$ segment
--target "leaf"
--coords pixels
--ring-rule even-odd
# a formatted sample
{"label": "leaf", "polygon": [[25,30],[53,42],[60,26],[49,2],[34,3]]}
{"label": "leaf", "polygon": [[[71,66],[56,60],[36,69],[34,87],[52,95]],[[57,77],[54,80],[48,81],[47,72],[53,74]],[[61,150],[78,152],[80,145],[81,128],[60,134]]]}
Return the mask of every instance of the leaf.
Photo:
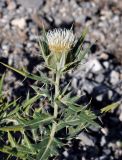
{"label": "leaf", "polygon": [[22,126],[27,129],[28,127],[31,128],[38,128],[36,127],[42,124],[52,123],[50,122],[55,118],[52,116],[40,115],[42,116],[35,118],[37,119],[30,120],[26,122],[24,122],[26,123]]}
{"label": "leaf", "polygon": [[[57,124],[55,121],[52,125],[52,127],[49,138],[46,139],[46,142],[43,141],[44,145],[45,143],[46,145],[47,146],[43,147],[43,150],[40,150],[37,156],[36,160],[47,160],[51,154],[52,150],[51,151],[52,147],[55,147],[53,146],[52,146],[54,142],[54,138],[57,125]],[[56,149],[54,149],[52,154],[54,154],[54,150]]]}
{"label": "leaf", "polygon": [[62,70],[64,72],[65,72],[75,67],[79,64],[79,61],[73,61],[75,62],[67,63]]}
{"label": "leaf", "polygon": [[78,57],[78,61],[81,62],[84,58],[86,54],[90,51],[91,46],[88,46],[87,48],[79,52]]}
{"label": "leaf", "polygon": [[0,98],[2,95],[3,83],[5,75],[3,74],[1,79],[0,80]]}
{"label": "leaf", "polygon": [[46,84],[50,84],[51,82],[49,79],[49,78],[41,76],[36,76],[38,75],[31,74],[27,72],[16,69],[8,65],[1,62],[0,61],[1,64],[10,69],[16,72],[25,77],[29,78],[33,80],[40,81]]}
{"label": "leaf", "polygon": [[118,102],[114,102],[116,103],[113,103],[101,109],[101,113],[105,113],[115,109],[119,106],[120,103]]}
{"label": "leaf", "polygon": [[85,28],[82,33],[80,37],[72,50],[71,53],[69,51],[67,59],[67,63],[72,63],[70,62],[76,61],[77,58],[81,50],[82,45],[84,41],[86,35],[88,31],[88,30],[89,29]]}
{"label": "leaf", "polygon": [[56,70],[57,66],[56,58],[54,54],[50,54],[47,58],[47,63],[48,69],[50,66],[51,71],[52,69],[55,70]]}
{"label": "leaf", "polygon": [[2,127],[0,129],[2,131],[7,131],[5,132],[12,131],[23,131],[24,129],[22,125],[14,125],[16,126],[12,126]]}
{"label": "leaf", "polygon": [[66,61],[66,53],[62,53],[58,63],[57,64],[57,71],[59,71],[59,72],[64,69],[64,68]]}
{"label": "leaf", "polygon": [[12,148],[8,146],[4,146],[4,147],[1,148],[0,146],[0,151],[6,153],[17,157],[22,159],[25,158],[26,158],[25,152],[24,154],[18,151],[14,148]]}
{"label": "leaf", "polygon": [[60,96],[59,95],[59,99],[63,97],[67,91],[71,83],[71,80],[64,88]]}
{"label": "leaf", "polygon": [[85,28],[82,33],[80,38],[78,40],[73,50],[75,51],[76,49],[76,54],[75,52],[76,58],[79,53],[81,49],[83,43],[86,35],[88,31],[88,28]]}
{"label": "leaf", "polygon": [[49,94],[49,91],[46,89],[44,89],[33,85],[31,86],[34,91],[39,95],[46,97],[48,97],[50,99],[51,98]]}
{"label": "leaf", "polygon": [[40,144],[39,143],[38,148],[40,148],[39,152],[37,156],[36,160],[47,160],[52,154],[52,156],[57,155],[58,155],[57,147],[61,148],[60,147],[64,144],[60,142],[56,139],[54,137],[53,139],[50,144],[49,141],[50,143],[50,138],[48,137],[46,138],[44,138]]}
{"label": "leaf", "polygon": [[49,50],[48,43],[46,35],[46,32],[44,27],[43,25],[42,32],[43,40],[40,38],[38,42],[39,42],[39,45],[41,53],[47,65],[47,57],[49,54]]}
{"label": "leaf", "polygon": [[12,147],[12,148],[16,147],[16,143],[10,132],[8,132],[8,139]]}
{"label": "leaf", "polygon": [[25,100],[22,104],[23,108],[25,109],[26,108],[38,100],[38,99],[42,96],[38,94],[38,95],[35,96],[29,99]]}
{"label": "leaf", "polygon": [[18,120],[20,124],[18,125],[11,126],[3,127],[0,128],[1,131],[20,131],[29,130],[33,128],[38,128],[39,125],[44,124],[51,123],[51,119],[52,120],[55,118],[53,116],[41,115],[42,116],[35,118],[37,119],[29,120],[26,121],[26,120],[23,121],[19,119]]}
{"label": "leaf", "polygon": [[35,150],[32,145],[30,141],[24,132],[23,131],[24,137],[24,141],[28,148],[34,153],[35,152],[36,154]]}
{"label": "leaf", "polygon": [[[49,141],[49,137],[48,137],[44,139],[43,139],[40,144],[41,144],[40,147],[39,154],[38,152],[36,160],[47,160],[50,155],[50,151],[49,147],[47,150],[46,149],[47,147],[47,145]],[[48,146],[50,147],[52,146]],[[45,153],[45,149],[46,151]]]}

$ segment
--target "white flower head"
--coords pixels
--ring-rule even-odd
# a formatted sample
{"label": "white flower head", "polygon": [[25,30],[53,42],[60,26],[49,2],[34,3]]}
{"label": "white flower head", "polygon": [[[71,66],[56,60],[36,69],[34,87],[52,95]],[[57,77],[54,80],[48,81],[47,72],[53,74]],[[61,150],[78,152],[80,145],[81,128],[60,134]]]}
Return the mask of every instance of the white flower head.
{"label": "white flower head", "polygon": [[66,53],[71,50],[72,47],[75,39],[75,37],[72,30],[64,29],[55,29],[51,31],[48,31],[47,34],[47,40],[49,48],[52,53]]}

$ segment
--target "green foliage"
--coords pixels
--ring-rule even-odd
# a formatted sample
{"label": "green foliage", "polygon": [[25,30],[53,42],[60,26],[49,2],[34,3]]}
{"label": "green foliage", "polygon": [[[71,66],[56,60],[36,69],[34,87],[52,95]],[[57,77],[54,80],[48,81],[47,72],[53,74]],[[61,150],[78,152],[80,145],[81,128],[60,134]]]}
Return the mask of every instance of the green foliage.
{"label": "green foliage", "polygon": [[[32,79],[37,82],[32,86],[31,86],[35,93],[34,97],[30,97],[29,93],[24,101],[20,103],[19,100],[20,98],[11,102],[5,101],[2,93],[4,74],[0,81],[0,134],[2,139],[4,139],[4,134],[7,133],[8,141],[3,144],[0,148],[0,151],[8,154],[8,157],[13,156],[23,160],[48,160],[49,157],[58,155],[58,149],[64,146],[65,144],[63,140],[64,139],[68,141],[69,139],[74,138],[84,129],[92,125],[96,127],[100,127],[95,121],[97,117],[87,106],[78,105],[77,101],[80,97],[75,96],[71,98],[71,93],[67,93],[70,83],[65,86],[63,90],[60,89],[60,79],[68,70],[73,69],[78,66],[85,57],[91,47],[89,47],[83,50],[82,47],[87,30],[84,30],[82,34],[73,47],[67,54],[63,53],[60,55],[51,54],[49,49],[45,31],[43,28],[43,40],[39,39],[39,45],[42,56],[45,62],[45,66],[52,72],[52,77],[49,78],[40,71],[39,70],[39,75],[35,75],[24,70],[19,70],[12,67],[6,64],[2,63],[1,64],[10,69],[18,73],[24,77]],[[102,109],[101,113],[108,111],[117,106],[117,104],[114,104]],[[65,132],[65,136],[60,136],[62,131],[66,130]],[[38,82],[45,84],[40,87],[39,88]],[[56,89],[54,91],[50,90],[51,87]],[[19,138],[16,138],[15,134],[18,134]]]}
{"label": "green foliage", "polygon": [[115,109],[120,105],[120,102],[117,102],[113,103],[101,109],[101,113],[105,113]]}

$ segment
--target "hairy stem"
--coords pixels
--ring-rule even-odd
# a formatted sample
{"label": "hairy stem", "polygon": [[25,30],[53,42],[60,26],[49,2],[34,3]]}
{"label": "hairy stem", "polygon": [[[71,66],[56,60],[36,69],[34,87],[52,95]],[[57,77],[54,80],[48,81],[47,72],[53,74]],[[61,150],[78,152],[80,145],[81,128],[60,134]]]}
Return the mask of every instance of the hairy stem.
{"label": "hairy stem", "polygon": [[[55,86],[55,100],[56,100],[57,97],[59,93],[59,86],[60,76],[57,72],[56,74],[56,79],[55,83],[56,81]],[[58,106],[56,102],[57,101],[54,101],[54,117],[57,118],[58,112]]]}
{"label": "hairy stem", "polygon": [[[56,102],[56,99],[59,93],[59,86],[60,76],[57,72],[56,74],[55,85],[55,93],[54,97],[55,95],[54,100],[54,117],[57,118],[58,114],[58,106]],[[46,153],[50,147],[54,138],[56,130],[57,125],[58,124],[54,121],[52,125],[51,133],[50,134],[50,138],[48,142],[47,146],[40,160],[44,160],[43,159]]]}

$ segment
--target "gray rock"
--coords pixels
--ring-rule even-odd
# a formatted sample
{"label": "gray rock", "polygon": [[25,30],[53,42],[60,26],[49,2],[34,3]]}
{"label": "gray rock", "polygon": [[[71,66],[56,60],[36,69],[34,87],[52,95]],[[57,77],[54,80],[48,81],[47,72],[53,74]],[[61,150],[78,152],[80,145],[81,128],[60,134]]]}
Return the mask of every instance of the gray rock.
{"label": "gray rock", "polygon": [[24,7],[28,9],[29,8],[31,8],[35,10],[39,9],[41,5],[42,5],[44,1],[42,0],[17,0],[19,4],[20,4]]}
{"label": "gray rock", "polygon": [[96,96],[97,101],[102,101],[103,99],[103,94]]}
{"label": "gray rock", "polygon": [[107,143],[106,142],[105,136],[102,136],[101,140],[100,145],[103,146]]}
{"label": "gray rock", "polygon": [[83,132],[81,132],[78,136],[77,138],[81,140],[81,142],[83,145],[94,146],[95,144],[94,143],[95,139],[92,139],[94,138],[90,136]]}
{"label": "gray rock", "polygon": [[98,74],[95,78],[96,81],[100,83],[104,81],[104,75],[102,74]]}
{"label": "gray rock", "polygon": [[12,25],[17,27],[21,29],[24,29],[26,26],[26,20],[23,16],[23,18],[17,18],[12,20],[11,23]]}
{"label": "gray rock", "polygon": [[103,62],[104,67],[107,69],[108,69],[110,64],[108,63],[110,62],[107,61]]}
{"label": "gray rock", "polygon": [[119,81],[119,73],[115,71],[112,71],[110,75],[110,80],[111,84],[116,85]]}
{"label": "gray rock", "polygon": [[88,70],[91,70],[91,72],[96,73],[101,72],[99,71],[103,70],[103,68],[99,61],[96,59],[91,59],[88,63],[86,67],[87,67]]}
{"label": "gray rock", "polygon": [[14,0],[7,0],[7,3],[8,7],[7,5],[8,10],[11,10],[9,11],[14,10],[15,10],[17,6]]}
{"label": "gray rock", "polygon": [[63,153],[64,157],[66,157],[66,159],[69,155],[68,151],[65,150]]}

